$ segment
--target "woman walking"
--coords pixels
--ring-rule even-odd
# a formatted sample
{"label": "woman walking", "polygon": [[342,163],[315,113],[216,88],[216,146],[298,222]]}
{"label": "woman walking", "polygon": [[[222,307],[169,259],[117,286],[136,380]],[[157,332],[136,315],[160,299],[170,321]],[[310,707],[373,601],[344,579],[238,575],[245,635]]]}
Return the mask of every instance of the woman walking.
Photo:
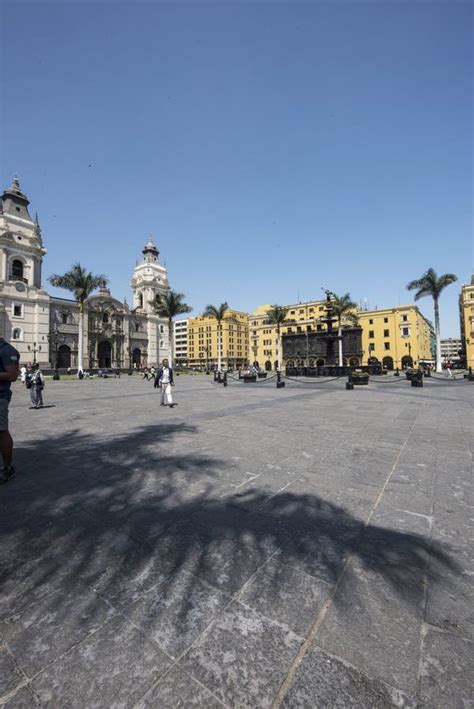
{"label": "woman walking", "polygon": [[34,363],[32,369],[31,382],[31,386],[30,390],[31,400],[34,408],[39,408],[43,407],[43,401],[42,392],[44,388],[44,378],[38,363]]}

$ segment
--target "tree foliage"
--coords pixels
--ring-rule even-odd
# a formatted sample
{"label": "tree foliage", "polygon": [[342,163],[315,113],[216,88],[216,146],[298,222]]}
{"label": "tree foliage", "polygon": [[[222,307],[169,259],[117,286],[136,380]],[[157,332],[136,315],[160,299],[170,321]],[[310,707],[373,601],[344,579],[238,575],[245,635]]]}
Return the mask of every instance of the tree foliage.
{"label": "tree foliage", "polygon": [[431,296],[434,300],[438,300],[442,291],[449,285],[457,280],[457,275],[449,273],[438,276],[433,268],[429,268],[419,279],[416,279],[407,284],[407,289],[417,291],[414,297],[415,301],[426,296]]}
{"label": "tree foliage", "polygon": [[95,289],[108,284],[108,278],[103,274],[95,275],[88,271],[78,262],[72,265],[70,270],[61,275],[57,274],[51,275],[48,280],[53,286],[67,290],[73,293],[76,300],[82,307],[85,301]]}

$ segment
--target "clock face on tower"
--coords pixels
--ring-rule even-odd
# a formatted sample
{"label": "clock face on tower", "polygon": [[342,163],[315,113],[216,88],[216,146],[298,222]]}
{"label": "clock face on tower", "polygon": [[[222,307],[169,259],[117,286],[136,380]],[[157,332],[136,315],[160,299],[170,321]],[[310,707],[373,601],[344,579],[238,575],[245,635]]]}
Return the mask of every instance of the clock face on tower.
{"label": "clock face on tower", "polygon": [[21,282],[17,282],[16,284],[15,282],[15,287],[18,292],[24,292],[25,290],[25,284]]}

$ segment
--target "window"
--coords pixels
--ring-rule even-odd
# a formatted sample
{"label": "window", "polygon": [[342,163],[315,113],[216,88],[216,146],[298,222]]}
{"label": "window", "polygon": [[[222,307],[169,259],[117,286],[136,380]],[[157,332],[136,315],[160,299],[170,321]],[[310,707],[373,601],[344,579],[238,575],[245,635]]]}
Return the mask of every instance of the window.
{"label": "window", "polygon": [[317,325],[317,331],[321,331],[322,329],[322,325],[318,324]]}
{"label": "window", "polygon": [[296,314],[295,313],[295,310],[291,310],[290,313],[292,315]]}
{"label": "window", "polygon": [[405,322],[408,320],[408,316],[405,314],[403,315],[402,316],[402,321]]}
{"label": "window", "polygon": [[68,322],[68,314],[64,312],[62,313],[61,314],[61,320],[62,324],[67,324]]}
{"label": "window", "polygon": [[373,324],[373,319],[369,319],[369,324],[373,325],[371,324]]}
{"label": "window", "polygon": [[292,333],[292,328],[290,327],[288,327],[287,331],[288,333]]}
{"label": "window", "polygon": [[301,326],[297,326],[297,332],[300,333],[302,331]]}
{"label": "window", "polygon": [[386,317],[384,317],[384,323],[388,323],[388,318]]}
{"label": "window", "polygon": [[312,327],[311,325],[307,325],[307,331],[310,332],[312,331]]}
{"label": "window", "polygon": [[107,313],[104,313],[102,317],[102,323],[104,324],[108,324],[109,322],[109,317]]}
{"label": "window", "polygon": [[13,278],[20,280],[23,279],[23,264],[21,260],[17,259],[15,259],[12,263],[12,274]]}
{"label": "window", "polygon": [[410,335],[410,328],[408,327],[402,327],[402,337],[409,337]]}
{"label": "window", "polygon": [[21,338],[21,331],[19,328],[15,328],[13,329],[12,338],[14,340],[20,340]]}
{"label": "window", "polygon": [[384,337],[389,337],[389,331],[388,329],[384,329]]}
{"label": "window", "polygon": [[375,349],[375,344],[373,343],[369,343],[369,351],[374,351]]}
{"label": "window", "polygon": [[368,337],[370,338],[374,338],[374,331],[372,330],[371,329],[368,333]]}
{"label": "window", "polygon": [[309,312],[312,313],[314,312],[314,308],[309,308]]}
{"label": "window", "polygon": [[390,342],[384,342],[384,349],[386,350],[390,350]]}
{"label": "window", "polygon": [[16,317],[22,317],[23,315],[23,306],[18,304],[14,304],[13,309],[13,316]]}

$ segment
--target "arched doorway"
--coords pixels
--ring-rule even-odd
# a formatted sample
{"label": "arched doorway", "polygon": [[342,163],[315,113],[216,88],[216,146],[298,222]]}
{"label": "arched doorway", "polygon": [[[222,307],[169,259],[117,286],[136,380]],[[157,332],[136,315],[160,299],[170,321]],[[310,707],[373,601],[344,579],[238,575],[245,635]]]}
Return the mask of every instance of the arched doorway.
{"label": "arched doorway", "polygon": [[141,352],[140,348],[134,348],[132,354],[132,360],[133,366],[137,365],[136,366],[138,369],[141,365]]}
{"label": "arched doorway", "polygon": [[387,356],[383,358],[382,363],[383,367],[387,369],[388,370],[393,370],[394,368],[393,358],[389,356]]}
{"label": "arched doorway", "polygon": [[321,367],[325,365],[324,359],[321,359],[321,358],[317,360],[316,365],[317,367]]}
{"label": "arched doorway", "polygon": [[99,368],[107,368],[111,367],[111,358],[112,350],[111,343],[108,341],[104,340],[99,343],[98,348],[98,364]]}
{"label": "arched doorway", "polygon": [[61,368],[68,369],[71,365],[71,348],[67,345],[63,344],[58,348],[57,359],[57,368]]}
{"label": "arched doorway", "polygon": [[351,357],[349,361],[350,366],[359,366],[359,359],[356,357]]}
{"label": "arched doorway", "polygon": [[412,357],[406,355],[402,357],[401,362],[402,369],[404,369],[413,367],[413,361]]}
{"label": "arched doorway", "polygon": [[271,361],[269,360],[268,359],[265,363],[265,370],[267,371],[271,371]]}

